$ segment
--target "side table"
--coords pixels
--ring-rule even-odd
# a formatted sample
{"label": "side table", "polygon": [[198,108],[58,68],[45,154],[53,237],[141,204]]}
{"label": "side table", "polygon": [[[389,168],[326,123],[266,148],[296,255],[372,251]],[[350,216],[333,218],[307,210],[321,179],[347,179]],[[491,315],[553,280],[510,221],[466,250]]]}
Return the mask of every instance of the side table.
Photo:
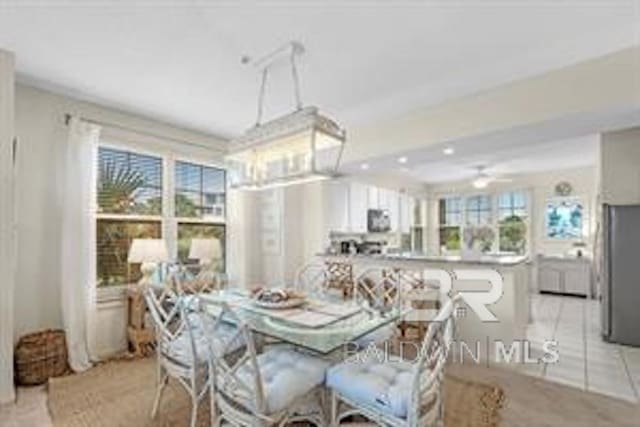
{"label": "side table", "polygon": [[134,356],[139,357],[146,357],[153,353],[155,344],[155,332],[152,326],[147,324],[146,318],[147,308],[142,289],[137,285],[130,285],[127,290],[128,310],[127,335],[129,346],[133,351]]}

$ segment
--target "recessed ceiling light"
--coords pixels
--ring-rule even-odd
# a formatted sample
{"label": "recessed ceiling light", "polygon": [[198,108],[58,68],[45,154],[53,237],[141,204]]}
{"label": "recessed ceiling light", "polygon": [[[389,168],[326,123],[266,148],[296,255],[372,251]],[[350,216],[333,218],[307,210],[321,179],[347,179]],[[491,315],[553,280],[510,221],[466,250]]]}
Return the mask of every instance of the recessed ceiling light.
{"label": "recessed ceiling light", "polygon": [[368,170],[370,166],[369,165],[368,163],[362,163],[360,166],[361,169],[364,170]]}
{"label": "recessed ceiling light", "polygon": [[405,156],[401,156],[403,157],[399,157],[398,160],[399,163],[404,164],[408,162],[408,158]]}
{"label": "recessed ceiling light", "polygon": [[443,153],[446,155],[452,155],[456,152],[455,151],[453,147],[447,147],[443,149]]}

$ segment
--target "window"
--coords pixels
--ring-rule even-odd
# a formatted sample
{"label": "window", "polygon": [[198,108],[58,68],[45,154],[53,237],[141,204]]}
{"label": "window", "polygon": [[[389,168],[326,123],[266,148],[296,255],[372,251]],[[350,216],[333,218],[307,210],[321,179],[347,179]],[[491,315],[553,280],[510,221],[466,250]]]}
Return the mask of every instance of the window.
{"label": "window", "polygon": [[162,209],[162,183],[163,167],[161,158],[103,147],[99,147],[98,156],[97,209],[97,280],[98,286],[120,285],[137,281],[141,276],[138,266],[131,266],[127,261],[129,248],[132,240],[136,238],[160,238],[162,225],[161,219]]}
{"label": "window", "polygon": [[425,206],[423,200],[415,198],[410,198],[410,202],[413,206],[411,214],[412,218],[410,230],[412,243],[411,250],[417,252],[424,252],[424,235],[425,231],[424,218],[423,218]]}
{"label": "window", "polygon": [[[226,174],[224,170],[192,163],[177,161],[175,168],[175,216],[179,218],[177,243],[178,249],[178,260],[184,264],[197,261],[188,258],[192,238],[216,238],[223,244],[225,240],[225,226],[223,222],[225,214],[225,201]],[[223,246],[223,261],[217,265],[217,270],[225,271],[224,243]]]}
{"label": "window", "polygon": [[498,196],[498,228],[499,252],[509,252],[517,254],[523,254],[526,252],[527,230],[527,196],[523,191],[506,192]]}
{"label": "window", "polygon": [[490,224],[492,219],[491,216],[491,197],[488,195],[478,195],[476,196],[468,197],[466,200],[466,224],[473,226],[481,226]]}
{"label": "window", "polygon": [[[138,238],[164,238],[169,248],[176,248],[177,260],[187,263],[192,238],[217,238],[221,242],[223,259],[218,268],[224,272],[225,234],[225,198],[226,178],[224,170],[204,165],[173,160],[172,156],[150,155],[100,145],[98,149],[97,212],[96,216],[97,236],[97,283],[100,287],[129,284],[137,281],[141,276],[138,266],[127,263],[129,248],[132,240]],[[175,202],[175,210],[163,208],[171,199]],[[167,235],[165,230],[176,230]]]}
{"label": "window", "polygon": [[161,221],[150,221],[111,219],[97,219],[97,264],[98,286],[106,286],[119,285],[136,282],[142,277],[138,265],[132,265],[127,262],[129,248],[133,239],[140,238],[161,238]]}
{"label": "window", "polygon": [[527,204],[527,195],[525,191],[510,191],[495,196],[488,194],[482,194],[465,197],[453,196],[440,199],[439,204],[439,224],[440,244],[442,249],[452,251],[460,250],[462,245],[472,246],[486,252],[493,250],[518,254],[525,254],[527,247],[528,213]]}
{"label": "window", "polygon": [[[189,261],[188,256],[192,238],[217,238],[221,243],[225,243],[225,226],[221,224],[183,223],[178,223],[178,260],[183,263],[188,263]],[[224,261],[222,264],[222,270],[224,267]],[[223,261],[224,259],[224,249],[223,251]]]}
{"label": "window", "polygon": [[175,217],[221,220],[225,215],[225,170],[185,162],[177,161],[175,167],[175,181],[176,185],[175,204]]}
{"label": "window", "polygon": [[138,154],[130,152],[100,147],[98,155],[98,209],[100,213],[119,214],[162,215],[162,177],[163,171],[161,158]]}
{"label": "window", "polygon": [[451,251],[452,250],[460,250],[460,226],[462,223],[462,199],[458,197],[450,197],[439,200],[439,239],[441,248]]}

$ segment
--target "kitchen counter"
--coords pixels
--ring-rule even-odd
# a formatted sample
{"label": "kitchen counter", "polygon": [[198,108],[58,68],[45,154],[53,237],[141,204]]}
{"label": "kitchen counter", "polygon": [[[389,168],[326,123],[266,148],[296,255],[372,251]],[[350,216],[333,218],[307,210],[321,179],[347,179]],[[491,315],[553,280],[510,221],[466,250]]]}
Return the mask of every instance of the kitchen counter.
{"label": "kitchen counter", "polygon": [[526,338],[526,327],[530,319],[530,302],[529,291],[531,280],[532,264],[527,256],[484,256],[477,260],[470,260],[457,256],[431,256],[407,253],[403,254],[369,255],[360,254],[348,255],[318,254],[318,260],[345,262],[353,264],[354,279],[371,267],[401,268],[417,272],[440,270],[448,272],[452,279],[452,291],[457,292],[486,292],[492,287],[486,279],[468,279],[462,274],[464,270],[492,270],[498,272],[502,280],[502,293],[498,301],[486,306],[497,318],[498,322],[484,322],[468,308],[466,316],[457,318],[457,339],[463,341],[472,348],[480,348],[482,357],[492,357],[494,352],[494,343],[502,342],[508,345],[513,342],[520,342]]}
{"label": "kitchen counter", "polygon": [[506,267],[519,265],[530,261],[528,257],[524,256],[502,255],[487,255],[483,256],[479,259],[464,259],[460,256],[449,255],[433,256],[428,255],[407,253],[408,254],[380,254],[372,255],[358,254],[354,255],[336,254],[317,254],[321,257],[339,259],[356,262],[364,260],[377,261],[410,261],[434,263],[449,263],[490,266],[497,266]]}

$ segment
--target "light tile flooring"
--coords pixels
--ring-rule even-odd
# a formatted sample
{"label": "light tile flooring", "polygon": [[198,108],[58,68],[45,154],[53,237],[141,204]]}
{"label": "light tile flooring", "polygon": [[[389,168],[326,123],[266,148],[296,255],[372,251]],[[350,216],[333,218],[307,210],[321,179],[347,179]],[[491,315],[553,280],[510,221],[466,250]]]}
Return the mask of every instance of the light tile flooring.
{"label": "light tile flooring", "polygon": [[16,403],[12,405],[6,405],[0,406],[0,427],[21,427],[25,426],[40,427],[50,427],[52,424],[48,411],[47,400],[47,392],[45,386],[39,386],[35,387],[19,387],[17,391],[17,396]]}
{"label": "light tile flooring", "polygon": [[528,326],[527,337],[532,344],[533,354],[540,351],[544,340],[555,340],[558,344],[560,360],[554,364],[527,365],[520,368],[524,373],[585,390],[604,394],[634,402],[640,402],[640,348],[624,346],[604,342],[600,334],[600,306],[598,301],[571,297],[544,295],[533,295],[532,300],[532,312],[533,322]]}

